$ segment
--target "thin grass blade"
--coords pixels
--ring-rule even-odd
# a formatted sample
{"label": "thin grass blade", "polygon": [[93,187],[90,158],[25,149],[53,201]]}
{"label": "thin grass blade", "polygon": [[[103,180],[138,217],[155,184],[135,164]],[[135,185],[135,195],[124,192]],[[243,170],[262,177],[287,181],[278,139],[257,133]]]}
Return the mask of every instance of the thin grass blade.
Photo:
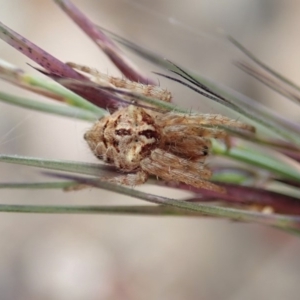
{"label": "thin grass blade", "polygon": [[251,185],[259,180],[260,176],[258,173],[253,170],[240,167],[226,166],[214,166],[209,168],[212,170],[212,175],[211,180],[215,182],[231,183],[238,184],[251,184]]}
{"label": "thin grass blade", "polygon": [[253,222],[266,225],[273,226],[284,229],[300,229],[300,216],[272,214],[269,215],[261,213],[230,208],[204,204],[183,201],[146,193],[122,186],[98,180],[99,179],[92,179],[84,177],[68,175],[54,174],[46,173],[50,176],[59,178],[77,181],[80,183],[115,192],[149,202],[155,204],[164,205],[188,211],[198,212],[212,216],[226,218],[244,222]]}
{"label": "thin grass blade", "polygon": [[[226,195],[221,199],[217,196],[212,194],[210,200],[213,201],[220,201],[220,200],[228,205],[237,204],[260,209],[263,211],[266,209],[279,214],[296,215],[300,215],[300,199],[298,198],[260,188],[242,186],[234,184],[222,183],[217,183],[226,189]],[[201,191],[201,198],[194,197],[191,201],[202,201],[203,195],[206,202],[209,197],[209,192]]]}
{"label": "thin grass blade", "polygon": [[[70,78],[79,80],[88,81],[88,78],[77,72],[69,66],[65,64],[51,55],[28,40],[12,30],[0,22],[0,38],[19,51],[34,61],[47,71],[39,70],[43,73],[53,79],[62,78]],[[114,103],[114,102],[107,98],[99,98],[99,96],[95,97],[93,89],[88,89],[80,92],[74,91],[89,101],[94,104],[105,109],[108,108],[115,110],[118,108],[118,103]]]}
{"label": "thin grass blade", "polygon": [[36,189],[68,189],[74,187],[78,185],[78,183],[73,181],[61,181],[59,182],[38,182],[18,183],[10,183],[12,182],[4,183],[0,183],[0,189],[8,189],[12,190],[19,189],[27,189],[31,190]]}
{"label": "thin grass blade", "polygon": [[145,205],[133,206],[127,205],[129,206],[56,206],[42,205],[44,206],[36,205],[10,205],[0,204],[0,212],[30,213],[63,214],[99,214],[128,215],[132,215],[165,216],[173,216],[196,217],[204,217],[207,215],[197,212],[188,212],[177,209],[172,207],[162,206]]}
{"label": "thin grass blade", "polygon": [[17,156],[15,155],[0,155],[0,161],[5,163],[9,163],[21,165],[25,165],[35,167],[46,169],[62,171],[75,173],[82,174],[97,176],[102,176],[107,174],[107,172],[114,172],[115,170],[114,168],[106,165],[96,164],[90,163],[86,163],[75,161],[53,160],[38,158]]}
{"label": "thin grass blade", "polygon": [[71,91],[65,88],[54,82],[45,79],[40,77],[34,76],[25,72],[21,69],[5,61],[0,60],[0,78],[1,78],[13,84],[31,91],[65,103],[71,106],[75,106],[94,112],[97,117],[104,116],[106,113],[106,111],[94,105],[88,101]]}
{"label": "thin grass blade", "polygon": [[94,122],[99,116],[87,110],[71,106],[57,105],[45,103],[40,101],[36,101],[31,99],[20,97],[6,93],[0,91],[0,101],[9,104],[33,110],[61,116],[66,117],[75,118],[75,119]]}
{"label": "thin grass blade", "polygon": [[273,90],[290,100],[299,105],[300,103],[300,91],[298,91],[294,89],[282,82],[277,79],[272,78],[269,73],[260,70],[256,68],[247,62],[239,61],[235,63],[239,68],[251,76],[255,78]]}
{"label": "thin grass blade", "polygon": [[300,172],[295,168],[289,165],[285,162],[281,161],[279,156],[275,156],[270,153],[264,153],[260,151],[240,146],[236,146],[229,149],[227,149],[225,145],[218,142],[212,139],[213,145],[213,152],[214,154],[223,156],[254,166],[267,170],[275,174],[284,177],[282,178],[293,179],[299,181],[300,179]]}
{"label": "thin grass blade", "polygon": [[264,63],[258,59],[255,55],[245,48],[244,46],[231,36],[229,35],[227,35],[227,39],[236,47],[241,51],[254,62],[258,65],[276,78],[285,83],[299,92],[300,92],[300,88],[299,86],[269,67]]}
{"label": "thin grass blade", "polygon": [[0,38],[19,51],[37,63],[48,71],[55,74],[66,77],[77,79],[84,79],[84,77],[80,74],[71,68],[48,53],[39,47],[23,37],[17,33],[0,22]]}

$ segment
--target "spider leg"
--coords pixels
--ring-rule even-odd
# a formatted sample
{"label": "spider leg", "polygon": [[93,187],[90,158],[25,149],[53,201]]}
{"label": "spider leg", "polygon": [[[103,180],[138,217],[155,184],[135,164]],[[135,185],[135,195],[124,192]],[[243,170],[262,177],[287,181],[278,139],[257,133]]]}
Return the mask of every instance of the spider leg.
{"label": "spider leg", "polygon": [[144,183],[147,181],[148,177],[147,173],[143,171],[137,171],[139,172],[122,175],[117,176],[113,177],[109,177],[101,178],[101,180],[112,183],[130,186],[133,187]]}
{"label": "spider leg", "polygon": [[75,63],[71,62],[67,62],[66,64],[70,67],[74,69],[82,72],[85,73],[89,74],[97,78],[102,77],[106,77],[108,76],[103,73],[99,72],[98,70],[94,68],[90,68],[90,67]]}
{"label": "spider leg", "polygon": [[196,125],[219,126],[225,126],[245,130],[251,132],[255,132],[255,127],[233,119],[223,116],[219,114],[198,114],[188,115],[179,113],[169,112],[159,117],[157,121],[161,126],[182,125]]}
{"label": "spider leg", "polygon": [[150,97],[157,98],[163,101],[170,102],[172,98],[172,94],[167,90],[155,85],[151,85],[143,84],[122,78],[110,76],[103,73],[93,68],[70,62],[67,63],[67,65],[74,69],[88,74],[94,77],[96,83],[104,85],[110,85],[114,87],[121,88],[132,91]]}
{"label": "spider leg", "polygon": [[197,188],[201,188],[210,190],[218,192],[224,192],[223,188],[220,187],[210,182],[205,180],[211,178],[211,171],[204,166],[201,162],[190,161],[163,150],[159,149],[154,149],[151,153],[150,157],[148,157],[141,161],[141,168],[147,173],[155,175],[166,181],[182,182]]}
{"label": "spider leg", "polygon": [[223,131],[216,129],[211,130],[200,126],[182,125],[175,125],[173,126],[168,126],[163,129],[163,149],[166,149],[170,152],[180,157],[192,160],[202,160],[204,161],[209,152],[211,148],[211,142],[209,137],[216,137],[223,138],[227,134]]}
{"label": "spider leg", "polygon": [[[133,173],[111,177],[101,177],[100,180],[103,181],[117,184],[130,186],[132,187],[145,183],[148,178],[148,175],[143,171],[138,171],[137,173]],[[76,184],[76,185],[69,187],[63,189],[67,192],[83,190],[84,189],[91,188],[91,186],[90,185],[82,184]]]}
{"label": "spider leg", "polygon": [[[227,134],[224,130],[214,127],[210,128],[195,124],[177,124],[175,125],[169,125],[165,127],[164,126],[163,133],[167,135],[167,139],[170,136],[174,136],[179,133],[180,133],[185,136],[198,136],[204,138],[225,138]],[[173,137],[169,139],[173,141]]]}
{"label": "spider leg", "polygon": [[200,156],[204,157],[209,154],[209,150],[211,149],[211,142],[210,138],[223,139],[226,145],[227,149],[230,149],[231,143],[229,134],[225,130],[216,128],[211,128],[203,127],[199,125],[172,125],[166,127],[163,129],[164,137],[164,144],[168,149],[168,150],[177,155],[182,157],[183,155],[187,158],[193,159]]}

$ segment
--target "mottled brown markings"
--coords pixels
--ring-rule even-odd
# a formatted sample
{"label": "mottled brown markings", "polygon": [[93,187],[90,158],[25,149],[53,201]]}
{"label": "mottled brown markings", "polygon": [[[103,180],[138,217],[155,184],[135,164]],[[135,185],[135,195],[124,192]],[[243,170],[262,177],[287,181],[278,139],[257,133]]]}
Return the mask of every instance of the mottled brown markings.
{"label": "mottled brown markings", "polygon": [[142,121],[149,125],[153,125],[154,123],[154,121],[152,117],[144,111],[141,111],[142,119]]}
{"label": "mottled brown markings", "polygon": [[156,147],[155,143],[150,143],[152,144],[148,143],[150,144],[146,144],[141,147],[141,149],[140,153],[144,156],[146,156],[150,154],[151,150],[152,150]]}
{"label": "mottled brown markings", "polygon": [[110,81],[110,83],[117,87],[122,88],[126,87],[126,81],[124,80],[120,80],[119,78],[111,77],[109,81]]}
{"label": "mottled brown markings", "polygon": [[107,148],[107,141],[105,137],[105,131],[107,127],[109,121],[107,120],[103,127],[102,134],[103,132],[102,137],[104,138],[102,138],[104,146]]}
{"label": "mottled brown markings", "polygon": [[142,135],[149,139],[154,138],[156,140],[160,139],[159,138],[159,135],[157,131],[149,129],[141,131],[137,134],[140,135]]}
{"label": "mottled brown markings", "polygon": [[118,141],[114,139],[113,141],[113,145],[117,152],[119,153],[120,152],[119,147],[119,142]]}
{"label": "mottled brown markings", "polygon": [[124,136],[131,135],[131,130],[129,129],[117,129],[116,131],[115,129],[115,134],[119,136]]}
{"label": "mottled brown markings", "polygon": [[120,114],[114,122],[114,127],[117,127],[119,121],[121,117],[121,116]]}

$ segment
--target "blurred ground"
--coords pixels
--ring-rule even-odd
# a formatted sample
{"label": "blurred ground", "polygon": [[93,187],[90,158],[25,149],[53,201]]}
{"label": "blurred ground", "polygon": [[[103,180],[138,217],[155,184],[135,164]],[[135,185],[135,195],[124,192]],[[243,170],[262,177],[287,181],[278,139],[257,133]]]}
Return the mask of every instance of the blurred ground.
{"label": "blurred ground", "polygon": [[[300,274],[300,263],[298,257],[300,246],[299,240],[284,233],[254,225],[243,225],[221,221],[196,219],[110,216],[6,214],[2,213],[0,219],[0,299],[73,299],[224,299],[299,299],[300,288],[298,281]],[[232,65],[232,60],[243,57],[238,51],[218,37],[216,33],[221,28],[231,34],[268,64],[297,83],[300,77],[299,58],[300,46],[298,35],[300,2],[295,1],[251,0],[211,1],[207,0],[147,1],[95,0],[73,1],[98,24],[122,36],[162,54],[172,60],[225,84],[273,107],[295,119],[299,119],[299,113],[295,106],[257,83]],[[63,61],[72,61],[95,67],[110,74],[119,74],[116,70],[92,43],[62,12],[52,1],[28,0],[1,0],[0,18],[4,23],[34,42]],[[82,136],[89,124],[19,109],[0,103],[0,152],[4,153],[85,161],[96,161],[87,149]],[[88,190],[75,193],[65,193],[58,191],[21,191],[15,192],[2,190],[0,194],[1,203],[96,204],[135,202],[131,199],[121,198],[111,193]],[[198,96],[182,87],[160,78],[161,85],[166,86],[174,92],[175,102],[204,111],[220,112],[221,108]],[[0,163],[0,181],[25,181],[39,178],[38,170],[8,165]],[[34,73],[26,64],[29,60],[0,40],[0,53],[3,58]],[[150,72],[158,69],[130,55],[140,67]],[[16,93],[21,91],[0,81],[0,89]],[[38,97],[22,92],[25,96]]]}

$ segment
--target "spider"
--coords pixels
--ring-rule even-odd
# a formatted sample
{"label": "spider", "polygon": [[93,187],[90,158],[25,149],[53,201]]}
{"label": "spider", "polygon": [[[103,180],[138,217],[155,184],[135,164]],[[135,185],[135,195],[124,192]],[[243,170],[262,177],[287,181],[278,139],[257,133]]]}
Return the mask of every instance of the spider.
{"label": "spider", "polygon": [[[107,163],[112,165],[125,174],[105,179],[107,181],[119,184],[134,186],[145,183],[150,174],[167,181],[181,182],[199,188],[209,189],[218,192],[223,192],[223,188],[207,180],[213,175],[204,163],[211,149],[211,138],[228,140],[228,133],[223,129],[217,128],[224,126],[231,128],[252,131],[253,127],[238,121],[216,114],[186,114],[174,112],[161,113],[133,105],[127,107],[120,109],[96,122],[91,129],[86,132],[84,137],[95,156]],[[171,97],[170,93],[157,87],[136,83],[123,79],[112,79],[93,69],[75,64],[69,63],[72,67],[95,76],[98,83],[103,80],[116,87],[124,87],[133,90],[137,88],[140,93],[153,95],[153,90],[155,97],[165,101],[170,101]]]}

